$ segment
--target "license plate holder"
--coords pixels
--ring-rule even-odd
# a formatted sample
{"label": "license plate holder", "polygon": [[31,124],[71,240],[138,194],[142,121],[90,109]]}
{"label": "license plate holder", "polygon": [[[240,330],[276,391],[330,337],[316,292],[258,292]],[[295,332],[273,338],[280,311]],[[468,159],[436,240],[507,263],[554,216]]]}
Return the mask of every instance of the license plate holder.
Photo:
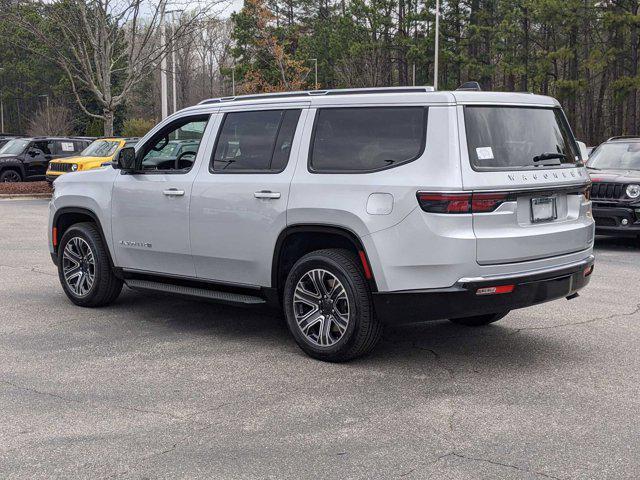
{"label": "license plate holder", "polygon": [[531,198],[530,202],[531,208],[531,219],[532,223],[538,223],[549,222],[557,219],[557,206],[555,197],[537,197],[535,198]]}

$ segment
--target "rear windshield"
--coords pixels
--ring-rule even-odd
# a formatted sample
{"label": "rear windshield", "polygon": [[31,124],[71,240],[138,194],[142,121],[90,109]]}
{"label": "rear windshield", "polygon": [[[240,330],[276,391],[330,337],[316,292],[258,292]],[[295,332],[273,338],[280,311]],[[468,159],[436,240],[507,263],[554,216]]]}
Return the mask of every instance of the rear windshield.
{"label": "rear windshield", "polygon": [[588,162],[588,168],[595,169],[609,169],[632,170],[640,170],[640,140],[633,142],[615,142],[604,144],[597,148],[592,154]]}
{"label": "rear windshield", "polygon": [[482,106],[465,106],[465,122],[470,162],[473,168],[480,170],[500,170],[529,169],[539,167],[577,165],[579,160],[578,150],[569,127],[561,110],[555,108]]}

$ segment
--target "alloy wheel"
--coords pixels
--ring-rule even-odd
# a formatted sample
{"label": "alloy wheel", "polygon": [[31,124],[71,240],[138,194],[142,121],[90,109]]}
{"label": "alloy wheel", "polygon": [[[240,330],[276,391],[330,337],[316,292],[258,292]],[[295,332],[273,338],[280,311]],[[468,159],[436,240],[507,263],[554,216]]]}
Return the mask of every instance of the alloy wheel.
{"label": "alloy wheel", "polygon": [[13,170],[8,170],[3,176],[2,181],[6,183],[11,183],[20,182],[21,178],[19,173]]}
{"label": "alloy wheel", "polygon": [[63,273],[65,281],[70,290],[77,296],[82,297],[88,294],[94,284],[96,267],[94,255],[88,243],[82,237],[72,237],[67,243],[63,251],[62,259],[63,263]]}
{"label": "alloy wheel", "polygon": [[346,331],[350,320],[350,308],[348,295],[343,285],[335,275],[325,269],[314,269],[307,272],[301,277],[296,286],[293,297],[293,309],[297,325],[301,333],[312,343],[319,346],[326,347],[334,345],[342,338]]}

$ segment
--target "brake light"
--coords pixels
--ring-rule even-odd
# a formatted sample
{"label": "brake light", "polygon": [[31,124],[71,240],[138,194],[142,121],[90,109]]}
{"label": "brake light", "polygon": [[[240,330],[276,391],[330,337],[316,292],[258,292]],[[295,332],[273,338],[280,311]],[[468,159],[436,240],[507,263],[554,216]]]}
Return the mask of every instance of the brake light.
{"label": "brake light", "polygon": [[508,194],[504,193],[474,193],[472,197],[472,213],[492,212],[508,199]]}
{"label": "brake light", "polygon": [[445,213],[449,214],[464,213],[484,213],[493,211],[503,203],[510,199],[510,193],[451,193],[422,192],[418,192],[417,195],[418,202],[423,211],[431,213]]}
{"label": "brake light", "polygon": [[471,193],[433,193],[417,192],[418,203],[425,212],[436,213],[470,213],[470,209]]}
{"label": "brake light", "polygon": [[503,285],[499,286],[483,287],[476,290],[476,295],[485,295],[504,294],[513,292],[515,285]]}

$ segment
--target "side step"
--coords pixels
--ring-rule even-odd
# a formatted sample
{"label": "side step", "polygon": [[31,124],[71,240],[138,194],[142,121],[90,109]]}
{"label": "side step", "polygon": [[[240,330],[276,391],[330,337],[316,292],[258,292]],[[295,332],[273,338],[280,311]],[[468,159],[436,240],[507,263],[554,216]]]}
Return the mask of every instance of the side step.
{"label": "side step", "polygon": [[146,290],[164,292],[171,294],[194,297],[216,301],[237,304],[253,305],[266,304],[265,300],[257,296],[219,291],[193,287],[136,279],[125,279],[126,285],[133,289]]}

